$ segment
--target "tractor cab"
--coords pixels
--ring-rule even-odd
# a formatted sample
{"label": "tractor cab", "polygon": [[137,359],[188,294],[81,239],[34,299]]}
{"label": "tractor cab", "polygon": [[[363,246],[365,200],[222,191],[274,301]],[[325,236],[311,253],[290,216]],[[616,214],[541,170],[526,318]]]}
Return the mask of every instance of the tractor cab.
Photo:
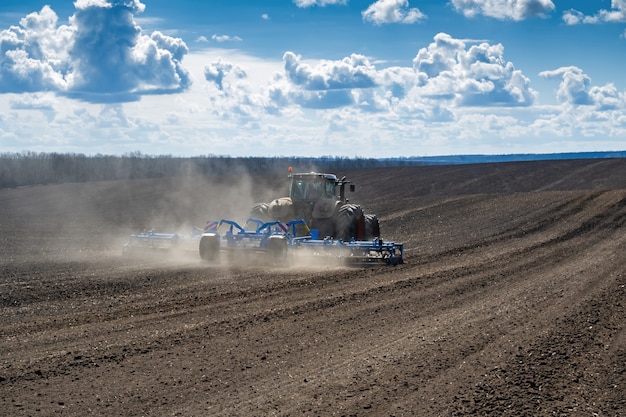
{"label": "tractor cab", "polygon": [[[290,174],[291,183],[290,186],[290,198],[294,203],[303,202],[309,202],[313,203],[323,199],[331,199],[345,202],[345,185],[349,181],[345,181],[345,177],[340,180],[333,174],[325,174],[310,172],[312,173],[306,173]],[[354,191],[355,188],[353,184],[350,184],[350,191]]]}

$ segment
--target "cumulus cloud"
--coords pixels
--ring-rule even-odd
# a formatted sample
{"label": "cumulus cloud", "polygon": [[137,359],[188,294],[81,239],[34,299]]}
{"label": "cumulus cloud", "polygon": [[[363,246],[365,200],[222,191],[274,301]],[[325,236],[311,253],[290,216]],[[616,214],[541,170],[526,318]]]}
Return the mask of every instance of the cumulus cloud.
{"label": "cumulus cloud", "polygon": [[376,69],[364,55],[354,54],[339,61],[334,61],[322,60],[317,66],[312,66],[302,62],[301,57],[291,52],[286,52],[283,57],[285,73],[290,80],[295,84],[307,90],[329,90],[359,88],[367,88],[372,87],[376,84],[374,80]]}
{"label": "cumulus cloud", "polygon": [[608,84],[604,86],[592,86],[591,78],[579,68],[574,66],[562,67],[555,70],[541,72],[539,75],[547,79],[561,79],[556,95],[557,99],[560,103],[576,106],[587,105],[596,107],[600,110],[611,110],[625,107],[626,102],[624,92],[618,92],[613,84]]}
{"label": "cumulus cloud", "polygon": [[422,73],[427,77],[436,77],[440,74],[451,71],[457,63],[457,53],[465,48],[464,41],[452,38],[449,34],[439,33],[434,38],[434,42],[430,44],[427,48],[421,48],[413,61],[414,65],[418,72]]}
{"label": "cumulus cloud", "polygon": [[67,45],[71,40],[73,35],[73,30],[67,26],[57,27],[58,17],[49,6],[44,6],[40,13],[33,13],[20,20],[20,26],[14,26],[0,32],[0,92],[33,92],[47,90],[62,90],[66,88],[67,83],[64,77],[70,67]]}
{"label": "cumulus cloud", "polygon": [[77,0],[73,3],[77,9],[86,9],[91,7],[104,8],[112,8],[117,6],[121,6],[130,9],[135,13],[142,13],[145,9],[145,5],[139,0]]}
{"label": "cumulus cloud", "polygon": [[346,5],[348,2],[348,0],[293,0],[293,2],[297,7],[304,8],[315,6],[323,7],[329,5]]}
{"label": "cumulus cloud", "polygon": [[448,119],[450,114],[446,107],[485,106],[502,106],[507,107],[530,106],[536,98],[536,92],[531,88],[529,79],[503,58],[503,46],[456,39],[445,33],[439,33],[430,45],[419,50],[413,61],[413,67],[397,67],[377,68],[365,55],[353,54],[340,60],[323,60],[313,63],[303,60],[301,56],[289,51],[283,55],[284,71],[275,78],[268,90],[268,100],[275,110],[290,104],[312,108],[333,108],[350,106],[371,112],[389,111],[393,109],[411,109],[438,108],[437,114],[430,111],[423,111],[425,117],[444,115]]}
{"label": "cumulus cloud", "polygon": [[219,90],[224,91],[224,79],[243,79],[247,77],[245,70],[231,63],[222,61],[220,58],[219,60],[204,67],[204,71],[205,79],[215,84]]}
{"label": "cumulus cloud", "polygon": [[215,41],[220,43],[225,42],[229,42],[236,41],[238,42],[243,40],[239,37],[237,36],[223,35],[219,35],[215,34],[211,36],[211,39]]}
{"label": "cumulus cloud", "polygon": [[209,82],[209,88],[206,95],[207,103],[211,115],[226,123],[233,123],[241,127],[250,127],[259,121],[260,116],[266,113],[280,112],[279,110],[270,108],[266,103],[268,100],[262,91],[262,87],[254,79],[255,73],[246,69],[255,65],[257,61],[248,61],[247,65],[236,64],[220,57],[204,67],[204,79]]}
{"label": "cumulus cloud", "polygon": [[452,4],[455,9],[467,17],[474,17],[478,15],[482,15],[502,20],[509,19],[519,21],[536,17],[545,17],[555,9],[554,3],[550,0],[452,0]]}
{"label": "cumulus cloud", "polygon": [[180,61],[188,51],[186,45],[180,40],[155,32],[150,36],[140,34],[141,30],[134,21],[133,14],[143,12],[144,6],[138,0],[130,1],[104,2],[100,0],[84,0],[76,3],[77,10],[69,21],[75,29],[70,55],[74,63],[74,71],[67,77],[70,81],[69,93],[89,98],[92,94],[96,99],[101,95],[121,96],[155,92],[173,92],[186,88],[190,81],[188,73],[182,68]]}
{"label": "cumulus cloud", "polygon": [[492,45],[485,42],[472,45],[466,49],[466,41],[455,39],[444,33],[439,33],[428,47],[420,49],[413,62],[423,93],[428,96],[453,99],[457,105],[470,106],[530,106],[534,101],[537,92],[530,88],[530,80],[515,68],[511,62],[506,62],[503,55],[504,49],[501,44]]}
{"label": "cumulus cloud", "polygon": [[626,22],[626,0],[611,0],[611,10],[602,9],[598,11],[598,13],[594,15],[585,15],[581,12],[573,9],[564,12],[563,17],[563,21],[569,25],[584,24],[615,23]]}
{"label": "cumulus cloud", "polygon": [[593,103],[589,94],[589,89],[591,85],[591,78],[587,75],[579,68],[574,66],[562,67],[555,70],[541,72],[539,75],[547,79],[562,79],[557,92],[557,100],[562,103],[567,103],[575,105],[589,105]]}
{"label": "cumulus cloud", "polygon": [[303,62],[301,56],[289,51],[283,55],[284,69],[284,74],[277,78],[271,91],[273,99],[287,100],[300,106],[317,109],[342,107],[356,104],[356,90],[376,87],[378,74],[376,69],[365,56],[357,54],[336,61],[322,60],[315,65]]}
{"label": "cumulus cloud", "polygon": [[362,12],[362,17],[364,21],[377,25],[393,23],[397,23],[412,24],[424,19],[426,17],[418,8],[409,8],[409,4],[408,0],[379,0],[369,6],[366,10]]}
{"label": "cumulus cloud", "polygon": [[58,16],[49,6],[44,6],[40,12],[31,13],[20,21],[20,26],[14,26],[0,32],[0,92],[51,91],[90,101],[116,101],[135,100],[142,94],[175,92],[187,88],[190,82],[189,74],[181,67],[181,60],[189,52],[183,41],[155,32],[149,35],[141,35],[141,28],[134,22],[134,14],[143,12],[145,6],[138,0],[79,0],[75,3],[76,11],[69,19],[69,25],[58,26]]}

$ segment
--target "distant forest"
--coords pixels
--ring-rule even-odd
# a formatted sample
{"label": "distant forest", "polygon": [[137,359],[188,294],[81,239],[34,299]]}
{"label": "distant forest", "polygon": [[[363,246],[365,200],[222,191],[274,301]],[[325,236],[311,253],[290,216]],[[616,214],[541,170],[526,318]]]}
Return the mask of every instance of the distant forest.
{"label": "distant forest", "polygon": [[[201,175],[202,176],[218,176],[244,174],[260,174],[287,173],[288,167],[292,166],[297,171],[307,171],[315,170],[333,172],[337,170],[372,167],[395,166],[403,164],[401,160],[386,160],[357,158],[325,157],[316,158],[284,157],[238,157],[216,156],[178,157],[168,155],[150,156],[136,152],[119,156],[103,155],[87,156],[82,154],[64,153],[36,153],[28,151],[20,153],[0,153],[0,188],[10,188],[29,185],[59,183],[168,177]],[[404,164],[414,164],[409,159]]]}
{"label": "distant forest", "polygon": [[424,157],[372,158],[322,157],[241,157],[215,156],[177,157],[169,155],[151,156],[136,152],[120,156],[102,155],[87,156],[83,154],[67,153],[39,153],[27,151],[18,153],[0,153],[0,188],[9,188],[40,184],[169,177],[198,175],[207,176],[220,176],[238,174],[262,174],[285,173],[290,165],[297,171],[305,172],[313,170],[335,173],[349,169],[422,165],[440,165],[561,159],[616,158],[626,158],[626,151],[575,153],[492,155],[467,155]]}

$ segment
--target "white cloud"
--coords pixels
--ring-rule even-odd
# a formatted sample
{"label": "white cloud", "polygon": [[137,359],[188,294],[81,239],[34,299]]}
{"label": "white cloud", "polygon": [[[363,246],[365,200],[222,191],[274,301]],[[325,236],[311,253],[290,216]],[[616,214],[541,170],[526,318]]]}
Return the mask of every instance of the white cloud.
{"label": "white cloud", "polygon": [[541,72],[539,75],[548,79],[561,79],[556,95],[558,102],[572,106],[580,106],[584,105],[593,106],[600,111],[622,109],[626,108],[626,94],[623,92],[618,92],[613,84],[608,84],[604,86],[592,86],[591,78],[579,68],[574,66],[562,67],[555,70]]}
{"label": "white cloud", "polygon": [[297,7],[304,8],[316,6],[324,7],[328,5],[346,5],[348,2],[348,0],[293,0],[293,2]]}
{"label": "white cloud", "polygon": [[[165,35],[158,31],[153,31],[149,38],[155,43],[157,48],[167,52],[171,53],[174,61],[180,62],[188,52],[187,46],[183,40],[179,38],[170,37]],[[144,36],[140,38],[145,41],[148,38]]]}
{"label": "white cloud", "polygon": [[271,89],[273,98],[281,101],[285,100],[306,108],[335,108],[354,105],[357,101],[356,91],[376,87],[378,74],[376,69],[365,56],[355,54],[337,61],[322,60],[313,65],[302,61],[301,57],[291,52],[286,52],[283,57],[284,67],[284,74],[277,78]]}
{"label": "white cloud", "polygon": [[49,6],[44,6],[40,12],[31,13],[20,21],[20,27],[14,26],[0,32],[0,92],[37,91],[52,91],[89,101],[115,101],[134,100],[143,94],[181,91],[189,86],[190,80],[188,74],[181,65],[181,61],[188,52],[187,45],[181,40],[154,31],[150,36],[141,34],[141,30],[134,21],[134,13],[141,13],[145,7],[139,0],[108,1],[102,0],[81,0],[75,2],[76,12],[69,18],[69,25],[57,26],[58,16]]}
{"label": "white cloud", "polygon": [[592,100],[589,94],[589,90],[591,83],[591,78],[587,75],[579,68],[573,66],[571,67],[562,67],[555,70],[541,72],[539,75],[548,79],[562,79],[557,92],[557,100],[561,103],[566,103],[574,105],[592,105]]}
{"label": "white cloud", "polygon": [[[295,105],[305,108],[328,109],[351,107],[370,112],[402,111],[419,108],[423,118],[452,119],[448,108],[483,106],[525,107],[533,104],[537,94],[530,86],[530,80],[504,58],[504,49],[501,44],[491,45],[485,42],[468,45],[469,41],[455,39],[444,33],[439,33],[428,47],[420,49],[413,61],[414,67],[397,67],[377,68],[366,56],[354,54],[340,60],[305,61],[302,57],[292,52],[286,52],[283,57],[284,71],[273,79],[267,91],[267,100],[277,112],[286,106]],[[424,110],[427,106],[434,110]]]}
{"label": "white cloud", "polygon": [[585,17],[583,13],[575,10],[570,10],[563,13],[563,17],[562,18],[564,22],[568,25],[575,25],[583,22],[583,21]]}
{"label": "white cloud", "polygon": [[591,88],[590,95],[597,108],[599,111],[616,110],[622,110],[626,108],[626,93],[618,91],[614,84],[610,83],[600,87],[595,86]]}
{"label": "white cloud", "polygon": [[509,19],[519,21],[535,17],[545,17],[555,9],[554,3],[550,0],[452,0],[453,7],[467,17],[474,17],[478,15],[482,15],[502,20]]}
{"label": "white cloud", "polygon": [[612,0],[611,3],[612,10],[600,9],[596,15],[585,15],[581,12],[573,9],[567,11],[563,13],[563,20],[567,25],[586,24],[611,23],[617,23],[626,22],[626,0]]}
{"label": "white cloud", "polygon": [[48,89],[55,90],[64,90],[67,84],[64,75],[70,66],[67,46],[73,35],[72,29],[67,26],[57,27],[58,16],[48,6],[44,6],[40,13],[31,13],[20,21],[21,28],[14,26],[0,32],[0,92],[39,91]]}
{"label": "white cloud", "polygon": [[504,49],[501,44],[491,45],[485,42],[466,48],[465,41],[452,38],[449,34],[439,33],[428,47],[420,49],[413,61],[421,89],[426,96],[450,99],[460,106],[530,106],[534,101],[536,93],[530,86],[530,80],[514,67],[511,62],[505,62],[503,54]]}
{"label": "white cloud", "polygon": [[435,77],[442,73],[452,70],[457,63],[457,53],[465,48],[465,43],[461,40],[452,38],[449,34],[441,33],[434,36],[434,42],[430,44],[427,48],[421,48],[413,61],[414,66],[418,72],[425,74],[428,77]]}
{"label": "white cloud", "polygon": [[368,88],[376,85],[374,80],[376,69],[364,55],[354,54],[339,61],[334,61],[322,60],[316,66],[312,66],[301,61],[301,57],[291,52],[286,52],[283,57],[285,72],[288,78],[295,84],[307,90],[330,90],[360,88]]}
{"label": "white cloud", "polygon": [[[231,63],[223,62],[220,58],[219,60],[206,66],[204,71],[205,79],[214,83],[220,91],[224,91],[224,79],[245,79],[247,76],[245,70]],[[229,82],[229,86],[235,83]]]}
{"label": "white cloud", "polygon": [[140,29],[133,20],[133,13],[143,11],[143,5],[138,1],[127,0],[102,7],[92,5],[78,8],[75,14],[70,18],[70,22],[75,29],[70,55],[75,69],[66,77],[69,81],[68,93],[87,100],[114,99],[127,96],[131,99],[141,94],[153,92],[174,92],[186,88],[190,81],[187,73],[181,65],[180,60],[188,51],[186,45],[180,40],[155,32],[150,36],[140,34]]}
{"label": "white cloud", "polygon": [[223,35],[219,35],[215,34],[211,36],[211,39],[219,43],[226,42],[231,42],[235,41],[238,42],[243,40],[239,37],[237,36]]}
{"label": "white cloud", "polygon": [[412,24],[424,19],[426,17],[418,8],[409,8],[409,0],[378,0],[369,6],[366,10],[362,12],[362,17],[364,21],[377,25],[393,23],[399,23]]}
{"label": "white cloud", "polygon": [[[0,105],[0,149],[14,151],[26,149],[57,152],[120,153],[138,150],[148,154],[289,155],[308,155],[396,156],[400,153],[423,154],[466,153],[538,152],[544,151],[616,149],[626,135],[626,98],[614,85],[595,86],[582,70],[572,66],[544,72],[540,76],[559,80],[557,106],[535,105],[536,92],[530,87],[530,80],[504,57],[504,46],[490,42],[458,39],[444,33],[437,34],[431,42],[414,51],[413,65],[396,66],[356,53],[337,60],[313,60],[287,51],[282,59],[264,60],[233,49],[203,48],[190,52],[182,40],[155,32],[147,36],[138,32],[131,9],[115,14],[113,4],[108,2],[91,16],[104,28],[98,34],[92,27],[93,46],[105,35],[104,27],[117,28],[114,40],[126,46],[117,49],[120,67],[108,69],[118,75],[129,69],[130,81],[111,101],[128,95],[125,103],[106,103],[107,93],[97,94],[96,86],[90,83],[92,102],[77,102],[64,93],[76,85],[71,78],[80,59],[76,49],[68,48],[75,36],[88,38],[75,21],[60,27],[53,11],[43,9],[14,27],[0,33],[0,87],[5,89]],[[11,94],[8,74],[35,93]],[[182,91],[172,95],[148,94],[161,91]],[[18,79],[16,69],[28,76]],[[112,40],[101,40],[102,44],[112,46]]]}

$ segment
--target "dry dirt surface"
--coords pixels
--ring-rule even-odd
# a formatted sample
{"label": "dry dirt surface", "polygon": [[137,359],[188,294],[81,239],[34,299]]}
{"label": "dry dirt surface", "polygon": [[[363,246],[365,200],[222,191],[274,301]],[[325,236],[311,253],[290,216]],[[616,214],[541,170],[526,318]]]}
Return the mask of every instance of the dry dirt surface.
{"label": "dry dirt surface", "polygon": [[405,265],[372,267],[302,266],[298,268],[264,267],[237,260],[231,264],[210,265],[190,256],[123,257],[120,249],[130,233],[147,226],[201,223],[210,215],[245,205],[277,192],[284,196],[285,186],[270,190],[287,177],[164,179],[38,186],[0,191],[0,416],[98,416],[626,416],[626,159],[368,169],[343,172],[358,185],[351,200],[379,216],[384,239],[406,243]]}

